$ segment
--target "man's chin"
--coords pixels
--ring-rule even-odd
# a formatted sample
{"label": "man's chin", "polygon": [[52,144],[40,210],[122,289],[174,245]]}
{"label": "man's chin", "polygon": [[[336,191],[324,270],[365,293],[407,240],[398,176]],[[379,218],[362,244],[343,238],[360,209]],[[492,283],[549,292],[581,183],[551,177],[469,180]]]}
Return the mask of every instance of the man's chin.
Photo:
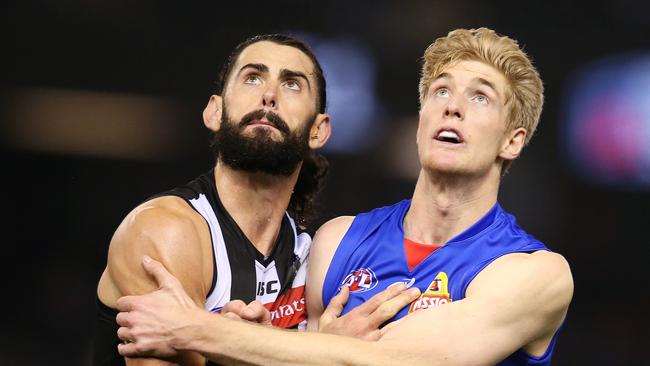
{"label": "man's chin", "polygon": [[240,172],[247,173],[253,175],[263,175],[277,177],[289,177],[296,171],[297,165],[292,168],[288,168],[280,170],[270,170],[266,167],[254,166],[246,165],[248,166],[232,165],[227,162],[223,162],[232,169]]}
{"label": "man's chin", "polygon": [[262,141],[265,143],[278,143],[284,141],[284,137],[280,131],[276,128],[272,126],[259,124],[257,125],[250,125],[245,127],[241,134],[242,136],[251,139]]}
{"label": "man's chin", "polygon": [[450,176],[457,175],[465,175],[470,173],[467,169],[460,164],[453,162],[440,162],[428,162],[422,163],[422,169],[426,172],[430,174],[439,175],[446,175]]}

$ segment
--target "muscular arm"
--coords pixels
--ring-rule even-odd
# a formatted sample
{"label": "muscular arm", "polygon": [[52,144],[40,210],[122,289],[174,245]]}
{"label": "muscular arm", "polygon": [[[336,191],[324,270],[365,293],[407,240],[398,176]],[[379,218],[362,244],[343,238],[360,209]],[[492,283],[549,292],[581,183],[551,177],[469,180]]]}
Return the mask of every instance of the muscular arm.
{"label": "muscular arm", "polygon": [[[202,306],[211,281],[212,271],[212,256],[209,246],[202,245],[202,241],[209,240],[206,224],[184,201],[176,197],[163,197],[145,203],[133,210],[124,220],[114,234],[109,249],[107,265],[98,285],[98,297],[107,306],[115,308],[117,299],[125,295],[137,295],[147,293],[157,289],[157,283],[142,269],[141,260],[144,254],[161,261],[176,276],[189,296],[197,305]],[[203,365],[205,361],[199,354],[186,352],[174,361],[184,365]],[[153,359],[127,359],[127,365],[169,365],[169,362]]]}
{"label": "muscular arm", "polygon": [[[193,312],[187,319],[193,319],[173,342],[175,348],[197,350],[207,357],[224,363],[237,364],[298,365],[382,365],[387,364],[468,365],[493,365],[520,348],[542,343],[538,351],[543,352],[551,336],[562,322],[572,296],[573,285],[569,267],[561,255],[545,252],[539,252],[532,254],[511,254],[498,259],[479,274],[471,284],[465,299],[440,306],[415,312],[388,329],[379,341],[373,342],[319,333],[292,333],[231,321],[222,317],[207,317],[203,312]],[[209,330],[220,329],[217,333]]]}

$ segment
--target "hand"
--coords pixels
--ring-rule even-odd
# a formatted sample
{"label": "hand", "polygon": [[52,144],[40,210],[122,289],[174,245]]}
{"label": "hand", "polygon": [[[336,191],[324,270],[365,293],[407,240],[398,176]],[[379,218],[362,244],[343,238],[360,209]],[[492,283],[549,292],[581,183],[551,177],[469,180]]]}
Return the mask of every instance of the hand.
{"label": "hand", "polygon": [[319,319],[319,332],[329,333],[354,337],[372,341],[377,340],[381,337],[382,333],[379,328],[381,324],[390,319],[404,307],[416,299],[421,294],[418,288],[412,288],[407,290],[405,284],[397,284],[389,287],[344,315],[339,317],[349,297],[349,290],[348,286],[343,286],[340,291],[330,302]]}
{"label": "hand", "polygon": [[179,281],[165,269],[161,263],[146,256],[143,259],[143,267],[157,282],[159,289],[146,295],[121,297],[117,302],[117,308],[120,312],[116,319],[120,327],[117,333],[119,338],[126,343],[118,345],[118,351],[122,356],[133,357],[149,356],[160,358],[178,357],[178,347],[181,337],[177,333],[187,328],[196,322],[196,318],[203,312],[185,292]]}
{"label": "hand", "polygon": [[263,306],[259,301],[255,300],[247,305],[241,300],[234,300],[225,304],[221,311],[221,315],[228,318],[236,320],[245,320],[261,324],[261,325],[272,326],[270,311]]}

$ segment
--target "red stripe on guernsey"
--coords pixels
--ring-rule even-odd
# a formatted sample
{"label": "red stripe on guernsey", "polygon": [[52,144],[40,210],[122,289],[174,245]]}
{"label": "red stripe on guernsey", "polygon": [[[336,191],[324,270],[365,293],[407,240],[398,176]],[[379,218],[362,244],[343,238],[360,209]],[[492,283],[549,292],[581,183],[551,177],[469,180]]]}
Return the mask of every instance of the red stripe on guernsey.
{"label": "red stripe on guernsey", "polygon": [[276,299],[276,301],[272,303],[268,303],[264,305],[271,313],[271,319],[273,326],[281,328],[291,328],[296,326],[301,322],[307,320],[307,315],[304,295],[305,285],[289,289],[286,293]]}
{"label": "red stripe on guernsey", "polygon": [[419,263],[436,250],[440,248],[441,246],[426,244],[417,243],[405,238],[404,240],[405,252],[409,271],[413,271],[413,270]]}

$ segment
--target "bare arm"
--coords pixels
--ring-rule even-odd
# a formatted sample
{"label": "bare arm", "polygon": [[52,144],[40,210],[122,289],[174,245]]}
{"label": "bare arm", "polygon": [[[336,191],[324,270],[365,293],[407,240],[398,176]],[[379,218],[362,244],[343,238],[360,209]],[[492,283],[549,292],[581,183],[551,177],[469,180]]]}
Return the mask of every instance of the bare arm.
{"label": "bare arm", "polygon": [[307,330],[312,331],[318,331],[319,319],[323,313],[324,309],[322,298],[322,291],[324,280],[333,257],[338,246],[354,219],[354,216],[342,216],[329,221],[320,228],[315,234],[310,251],[310,259],[306,283],[306,290],[305,299],[307,304],[308,316]]}
{"label": "bare arm", "polygon": [[[411,314],[396,325],[388,328],[379,343],[386,349],[395,351],[406,344],[410,344],[409,349],[422,362],[434,355],[434,359],[449,365],[493,365],[522,347],[534,355],[541,355],[547,348],[553,335],[560,326],[566,314],[573,292],[573,282],[569,266],[563,257],[558,254],[542,251],[531,254],[517,253],[504,256],[486,267],[470,284],[465,299]],[[432,341],[417,341],[418,337]]]}
{"label": "bare arm", "polygon": [[[148,293],[157,289],[157,283],[142,269],[141,260],[144,254],[162,261],[171,272],[175,274],[193,302],[202,306],[212,275],[211,252],[206,253],[200,242],[208,232],[200,226],[205,224],[185,202],[175,197],[162,197],[139,206],[128,215],[115,232],[110,244],[107,266],[98,284],[98,295],[101,301],[110,307],[116,308],[116,302],[119,297],[125,295],[135,295]],[[183,365],[201,365],[205,362],[200,355],[193,353],[183,353],[173,360]],[[128,365],[169,365],[169,362],[153,359],[126,359]]]}
{"label": "bare arm", "polygon": [[[562,322],[572,296],[573,286],[570,270],[564,258],[554,253],[539,252],[532,254],[513,254],[505,256],[491,264],[474,279],[465,299],[411,314],[384,331],[384,335],[377,343],[320,333],[293,333],[229,320],[219,316],[211,316],[197,308],[181,307],[174,310],[178,324],[184,324],[169,334],[164,342],[169,348],[197,350],[209,358],[222,363],[239,364],[296,365],[363,365],[367,364],[378,365],[397,363],[439,365],[490,365],[498,362],[520,348],[541,343],[546,347],[550,338]],[[158,352],[155,346],[137,343],[120,346],[120,352],[124,354]],[[144,303],[125,298],[121,311],[131,311]],[[120,325],[128,324],[130,317],[139,316],[135,310],[133,313],[120,313]],[[120,328],[123,336],[138,338],[136,329]]]}

